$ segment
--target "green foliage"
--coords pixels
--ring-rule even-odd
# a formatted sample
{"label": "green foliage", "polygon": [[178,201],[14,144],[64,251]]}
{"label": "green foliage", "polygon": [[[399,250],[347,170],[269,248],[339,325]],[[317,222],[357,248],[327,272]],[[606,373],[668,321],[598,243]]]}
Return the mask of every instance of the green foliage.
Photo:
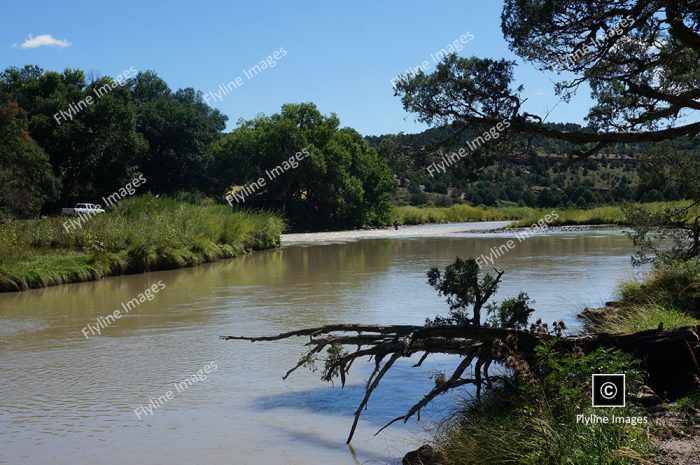
{"label": "green foliage", "polygon": [[658,328],[660,326],[667,329],[700,324],[700,264],[694,260],[671,262],[658,262],[652,271],[642,282],[636,281],[622,283],[620,287],[620,301],[613,313],[597,321],[588,322],[594,331],[615,333],[622,332],[634,332]]}
{"label": "green foliage", "polygon": [[[487,57],[446,55],[430,74],[421,70],[403,77],[394,89],[406,111],[414,113],[418,120],[432,125],[430,146],[450,151],[457,147],[466,148],[465,141],[507,123],[477,148],[470,144],[466,156],[454,167],[455,177],[471,181],[505,159],[524,154],[534,158],[528,167],[515,161],[498,166],[492,178],[456,193],[472,203],[494,205],[501,199],[540,207],[591,206],[605,202],[637,200],[645,202],[686,198],[699,199],[662,180],[665,166],[657,161],[638,172],[639,179],[634,181],[619,173],[590,174],[599,168],[592,155],[601,154],[603,166],[607,167],[606,155],[612,155],[618,168],[628,169],[627,151],[647,152],[652,144],[669,140],[688,145],[694,163],[685,164],[690,170],[676,171],[676,177],[688,176],[697,184],[697,144],[691,141],[699,133],[696,118],[684,118],[680,115],[696,115],[698,108],[695,91],[700,84],[697,5],[693,2],[617,2],[566,0],[505,0],[501,17],[503,35],[513,52],[527,64],[543,71],[556,72],[555,93],[566,103],[584,88],[591,90],[592,105],[586,118],[588,126],[546,124],[547,115],[537,115],[525,110],[529,92],[515,80],[517,61]],[[577,163],[582,172],[573,179],[564,179],[541,166],[559,164],[564,160]],[[435,192],[430,179],[424,174],[425,183],[415,178],[408,181],[425,185],[428,191]],[[501,181],[497,177],[507,169],[516,174]],[[417,156],[423,156],[426,144],[415,144]],[[521,175],[530,189],[517,189]],[[462,187],[448,180],[446,185],[457,188]],[[438,159],[444,150],[433,150]],[[557,145],[564,150],[550,150]]]}
{"label": "green foliage", "polygon": [[[394,220],[400,224],[413,225],[419,224],[461,222],[515,220],[511,227],[530,227],[552,213],[553,209],[541,209],[526,207],[503,206],[499,207],[477,207],[460,204],[446,208],[403,206],[395,207],[392,212],[390,225]],[[605,225],[609,224],[622,225],[630,224],[631,220],[627,216],[623,206],[606,206],[586,209],[555,209],[554,211],[558,216],[548,223],[551,226],[576,225]],[[639,206],[652,211],[667,208],[683,208],[691,203],[685,201],[643,204]]]}
{"label": "green foliage", "polygon": [[[686,150],[680,150],[677,145],[669,142],[657,145],[643,156],[643,160],[653,174],[648,178],[646,187],[649,193],[654,192],[654,184],[663,186],[663,192],[675,192],[689,201],[678,205],[670,205],[657,209],[651,209],[640,207],[628,207],[625,213],[635,226],[633,231],[628,234],[637,248],[632,263],[639,264],[654,262],[672,262],[676,260],[700,259],[700,162],[697,152],[693,153]],[[697,141],[692,145],[697,146]]]}
{"label": "green foliage", "polygon": [[615,333],[631,333],[653,329],[655,329],[661,326],[666,329],[670,329],[688,326],[700,325],[700,319],[678,309],[671,307],[654,304],[647,304],[630,308],[626,308],[616,315],[605,319],[595,326],[595,330],[600,332]]}
{"label": "green foliage", "polygon": [[15,102],[3,102],[0,98],[0,157],[0,222],[6,217],[16,217],[21,218],[34,216],[38,214],[45,202],[54,200],[57,195],[57,184],[46,154],[29,136],[24,123],[17,118],[19,110]]}
{"label": "green foliage", "polygon": [[137,128],[148,143],[148,149],[140,163],[140,167],[148,181],[148,189],[161,193],[173,193],[180,190],[208,189],[204,176],[208,165],[210,156],[210,145],[221,137],[227,118],[217,110],[211,108],[203,101],[201,93],[188,88],[171,91],[165,82],[152,71],[146,71],[138,74],[129,84],[136,103]]}
{"label": "green foliage", "polygon": [[[343,228],[388,224],[395,184],[388,166],[355,130],[341,127],[336,115],[324,116],[310,103],[284,105],[279,114],[241,122],[240,127],[224,138],[222,133],[227,118],[204,102],[202,93],[189,88],[172,91],[165,82],[152,71],[140,72],[128,81],[117,83],[105,77],[89,81],[82,70],[68,68],[62,73],[47,71],[35,66],[9,68],[0,74],[0,102],[17,101],[16,114],[2,120],[12,122],[12,131],[1,129],[0,138],[8,151],[0,160],[0,205],[4,215],[31,216],[81,202],[99,203],[140,174],[147,180],[143,190],[165,195],[186,191],[207,193],[222,203],[224,192],[234,185],[245,185],[265,176],[268,187],[248,199],[245,206],[281,212],[295,228]],[[303,149],[309,154],[302,167],[281,173],[273,171]],[[33,192],[24,199],[25,205],[18,205],[21,190]],[[53,177],[57,180],[58,195],[52,195]],[[29,132],[35,141],[19,139]],[[48,156],[50,170],[46,166],[42,149]],[[266,171],[276,173],[271,180]]]}
{"label": "green foliage", "polygon": [[679,260],[700,259],[700,199],[692,202],[684,202],[655,211],[638,206],[631,206],[626,209],[626,215],[634,226],[633,230],[627,233],[635,246],[635,254],[632,258],[633,264],[637,266],[649,263],[671,263]]}
{"label": "green foliage", "polygon": [[529,304],[534,303],[525,292],[520,292],[517,297],[505,299],[498,305],[494,303],[488,305],[487,308],[489,315],[489,325],[497,327],[523,329],[527,326],[529,319],[534,310]]}
{"label": "green foliage", "polygon": [[535,350],[537,361],[535,368],[540,383],[538,387],[543,389],[546,397],[554,401],[559,402],[575,411],[583,404],[590,404],[591,382],[591,375],[597,373],[625,373],[628,392],[634,392],[637,383],[642,382],[642,374],[638,369],[640,362],[630,354],[617,350],[601,348],[587,354],[574,352],[562,354],[556,347],[556,338],[541,343]]}
{"label": "green foliage", "polygon": [[[588,159],[564,169],[561,161],[577,149],[567,142],[537,136],[532,139],[530,156],[514,158],[507,155],[493,164],[471,172],[468,160],[463,160],[442,172],[431,174],[427,169],[434,163],[442,163],[443,152],[427,153],[421,147],[437,145],[441,140],[454,136],[455,126],[432,128],[418,134],[405,134],[374,136],[366,137],[369,142],[388,163],[399,181],[395,202],[400,205],[407,202],[412,205],[443,206],[447,201],[477,205],[495,206],[510,202],[524,206],[544,208],[589,208],[603,204],[693,198],[690,186],[698,183],[694,176],[666,177],[669,167],[675,168],[674,173],[693,173],[698,171],[689,160],[697,159],[698,148],[687,138],[678,139],[673,145],[673,160],[659,156],[657,147],[644,143],[614,144],[604,150],[600,157]],[[572,131],[581,130],[580,126],[572,124],[545,124],[547,128]],[[460,137],[452,141],[455,150],[467,143]],[[521,144],[523,136],[514,136]]]}
{"label": "green foliage", "polygon": [[626,283],[622,285],[620,291],[623,303],[627,305],[640,305],[655,304],[675,308],[687,313],[700,312],[700,263],[696,260],[688,260],[658,264],[643,283],[635,282]]}
{"label": "green foliage", "polygon": [[[441,296],[445,296],[450,308],[450,314],[449,318],[437,317],[432,321],[428,320],[428,324],[447,324],[481,326],[481,310],[498,288],[501,274],[495,277],[487,273],[479,280],[479,267],[475,259],[462,260],[458,256],[454,263],[447,266],[443,272],[434,266],[427,272],[428,282]],[[471,318],[469,314],[470,305],[471,309]]]}
{"label": "green foliage", "polygon": [[277,215],[263,212],[251,213],[233,210],[223,205],[202,206],[183,203],[171,198],[156,198],[152,194],[125,199],[115,209],[89,219],[79,228],[63,227],[68,218],[50,218],[39,220],[8,221],[0,227],[0,290],[17,290],[61,283],[90,280],[121,273],[192,266],[222,258],[231,258],[250,250],[278,247],[284,223]]}
{"label": "green foliage", "polygon": [[395,207],[392,212],[391,217],[391,223],[396,220],[399,224],[410,225],[433,223],[468,222],[477,221],[512,220],[535,216],[539,213],[533,209],[525,207],[499,207],[495,208],[477,207],[461,204],[446,208],[426,207],[405,206]]}
{"label": "green foliage", "polygon": [[481,402],[467,402],[437,439],[443,462],[447,465],[497,465],[501,464],[542,465],[576,464],[583,465],[644,463],[654,450],[649,435],[649,426],[642,422],[635,424],[608,423],[588,424],[577,422],[576,415],[624,416],[641,417],[645,413],[631,403],[625,408],[608,409],[592,408],[590,398],[591,375],[598,372],[627,373],[629,392],[633,392],[641,376],[630,356],[621,352],[600,349],[587,355],[572,353],[560,353],[548,342],[537,349],[538,362],[530,375],[522,373],[507,378],[487,390]]}
{"label": "green foliage", "polygon": [[[62,73],[45,71],[37,67],[27,66],[21,69],[9,68],[0,74],[0,99],[17,100],[20,111],[19,116],[26,124],[31,136],[49,157],[53,172],[60,183],[60,202],[92,201],[110,194],[128,182],[137,172],[138,158],[145,150],[146,144],[136,129],[136,114],[128,89],[123,86],[117,86],[100,98],[96,97],[94,90],[113,81],[104,78],[88,83],[83,72],[79,70],[67,69]],[[92,105],[84,105],[88,97],[92,99]],[[61,124],[53,117],[58,113]],[[72,118],[66,115],[72,109]],[[74,111],[80,104],[81,110]]]}
{"label": "green foliage", "polygon": [[[605,206],[585,209],[557,209],[556,212],[558,216],[555,220],[549,223],[551,225],[575,225],[598,224],[604,225],[609,224],[621,225],[628,223],[622,207],[618,206]],[[543,217],[542,211],[535,214],[531,215],[516,222],[513,226],[518,227],[526,227],[538,221]]]}
{"label": "green foliage", "polygon": [[448,317],[438,316],[425,322],[429,325],[441,325],[445,324],[469,326],[482,326],[482,309],[486,309],[489,315],[488,325],[503,328],[521,329],[527,326],[529,317],[535,310],[529,306],[533,302],[526,293],[522,292],[516,297],[507,299],[500,303],[488,302],[498,289],[503,272],[497,272],[496,276],[486,273],[479,277],[479,266],[476,260],[471,258],[464,260],[458,257],[453,263],[447,266],[443,272],[433,266],[427,273],[428,282],[440,295],[445,297],[450,309]]}
{"label": "green foliage", "polygon": [[[83,71],[68,69],[61,73],[45,71],[37,67],[27,66],[21,69],[9,68],[0,74],[0,100],[9,99],[19,102],[19,117],[23,120],[36,143],[48,154],[52,169],[60,183],[60,198],[49,207],[67,206],[79,201],[98,202],[99,197],[108,196],[122,187],[139,173],[145,174],[148,190],[160,193],[173,193],[180,190],[206,189],[204,173],[209,160],[211,143],[219,138],[225,126],[226,117],[203,102],[200,93],[188,88],[173,92],[151,71],[139,74],[128,82],[113,85],[114,81],[105,77],[88,82]],[[92,103],[86,106],[88,97]]]}
{"label": "green foliage", "polygon": [[689,427],[695,427],[695,417],[700,411],[700,390],[681,398],[669,405],[669,410],[680,415]]}
{"label": "green foliage", "polygon": [[[263,177],[266,186],[245,198],[245,205],[283,211],[293,227],[298,229],[313,228],[338,228],[385,224],[389,219],[391,195],[394,188],[391,172],[386,164],[357,132],[348,128],[341,128],[337,115],[323,116],[312,103],[284,105],[280,113],[241,122],[238,128],[215,144],[209,176],[220,196],[232,185],[244,186]],[[304,151],[309,154],[298,161],[290,162],[292,167],[271,179],[269,173]]]}

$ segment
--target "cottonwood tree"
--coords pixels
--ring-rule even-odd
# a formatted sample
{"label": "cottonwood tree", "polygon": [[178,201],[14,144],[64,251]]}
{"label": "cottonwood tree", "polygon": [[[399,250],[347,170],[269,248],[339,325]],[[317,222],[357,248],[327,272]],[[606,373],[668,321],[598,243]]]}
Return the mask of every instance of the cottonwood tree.
{"label": "cottonwood tree", "polygon": [[128,84],[135,102],[137,129],[147,142],[148,147],[140,161],[140,167],[148,181],[147,188],[154,192],[171,194],[180,191],[209,191],[210,184],[205,177],[211,157],[211,145],[222,137],[226,122],[228,118],[219,111],[208,106],[202,98],[202,93],[190,88],[171,90],[165,81],[152,71],[139,72]]}
{"label": "cottonwood tree", "polygon": [[[88,83],[84,72],[78,69],[67,69],[60,73],[44,70],[36,66],[26,66],[20,69],[12,67],[0,72],[0,100],[11,100],[17,103],[19,112],[17,117],[23,121],[36,144],[48,155],[54,175],[59,183],[59,201],[51,206],[89,199],[96,199],[110,194],[130,180],[138,169],[138,160],[147,145],[136,129],[136,116],[127,87],[118,86],[99,99],[92,90],[111,82],[107,78]],[[60,124],[54,119],[55,114],[75,109],[78,104],[81,110],[59,118]],[[85,105],[89,96],[93,104]]]}
{"label": "cottonwood tree", "polygon": [[443,272],[434,266],[427,272],[428,282],[440,295],[445,296],[451,312],[448,317],[437,317],[433,320],[428,320],[427,324],[453,324],[478,327],[482,325],[481,316],[481,311],[496,291],[500,282],[503,272],[498,270],[495,278],[487,272],[479,279],[479,267],[475,259],[462,260],[458,256],[454,263],[447,266]]}
{"label": "cottonwood tree", "polygon": [[[340,127],[340,119],[334,114],[322,115],[313,103],[284,104],[279,113],[239,122],[239,127],[214,144],[210,173],[213,184],[222,194],[233,184],[242,186],[262,178],[267,184],[247,198],[244,205],[282,211],[293,226],[300,229],[317,228],[344,228],[386,223],[389,217],[395,184],[388,165],[356,130]],[[304,148],[309,155],[284,172],[270,179],[270,174]]]}
{"label": "cottonwood tree", "polygon": [[26,123],[18,118],[19,109],[15,101],[4,102],[0,101],[0,163],[0,223],[7,217],[30,217],[38,214],[45,202],[55,199],[57,195],[57,183],[52,171],[48,156],[34,141],[27,130]]}

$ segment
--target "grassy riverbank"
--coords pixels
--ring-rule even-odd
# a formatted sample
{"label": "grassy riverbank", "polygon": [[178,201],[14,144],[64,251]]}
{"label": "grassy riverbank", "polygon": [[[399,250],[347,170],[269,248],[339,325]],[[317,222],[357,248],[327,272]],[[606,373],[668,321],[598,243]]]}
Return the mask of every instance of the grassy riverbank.
{"label": "grassy riverbank", "polygon": [[609,307],[599,320],[594,320],[589,323],[591,331],[612,333],[635,332],[656,328],[660,325],[667,329],[700,324],[700,264],[694,260],[655,268],[643,282],[634,281],[623,283],[620,287],[620,299],[614,307]]}
{"label": "grassy riverbank", "polygon": [[[618,205],[598,207],[587,209],[556,209],[548,208],[542,209],[527,207],[478,207],[466,205],[454,205],[450,207],[421,207],[407,206],[395,207],[392,213],[391,224],[395,221],[404,225],[413,225],[431,223],[438,223],[515,220],[514,227],[525,227],[536,223],[554,211],[559,217],[548,224],[552,226],[577,225],[602,225],[606,224],[619,225],[628,224],[622,206]],[[651,210],[659,210],[665,207],[686,205],[686,202],[655,202],[640,205]]]}
{"label": "grassy riverbank", "polygon": [[560,353],[543,344],[539,349],[537,366],[528,366],[514,360],[518,372],[496,382],[485,394],[481,402],[467,403],[457,411],[438,436],[436,444],[441,463],[448,465],[493,465],[518,464],[523,465],[566,464],[589,465],[606,464],[613,465],[640,464],[654,455],[656,447],[653,439],[653,425],[640,420],[632,424],[590,421],[586,423],[580,418],[608,417],[612,416],[638,418],[646,416],[644,410],[630,402],[623,408],[592,408],[590,398],[590,381],[592,373],[627,373],[628,392],[636,392],[636,383],[642,376],[631,357],[620,352],[601,350],[585,355]]}
{"label": "grassy riverbank", "polygon": [[[516,357],[509,358],[508,375],[487,390],[481,402],[464,402],[436,434],[434,444],[440,463],[447,465],[535,464],[616,464],[675,463],[673,444],[687,439],[692,442],[692,421],[700,406],[700,392],[691,393],[666,407],[663,419],[656,420],[634,399],[644,378],[639,362],[620,352],[600,349],[588,354],[558,352],[545,342],[539,349],[536,364],[532,366]],[[700,323],[700,287],[693,285],[700,283],[700,264],[693,260],[657,267],[641,282],[630,282],[621,284],[619,301],[600,315],[601,319],[588,325],[595,332],[633,332],[657,328],[660,322],[667,329]],[[628,398],[627,407],[611,409],[592,408],[590,398],[590,380],[593,373],[626,373]],[[576,415],[639,418],[636,423],[584,423]],[[676,435],[680,438],[673,443],[667,440]]]}
{"label": "grassy riverbank", "polygon": [[251,250],[278,247],[285,222],[277,215],[266,213],[252,213],[233,211],[226,205],[192,205],[168,198],[158,198],[148,195],[139,197],[126,199],[107,213],[85,219],[80,226],[76,226],[78,218],[74,216],[68,232],[64,226],[69,217],[53,217],[44,219],[11,221],[0,225],[0,291],[14,291],[66,283],[89,281],[113,275],[186,267],[225,258],[232,258]]}

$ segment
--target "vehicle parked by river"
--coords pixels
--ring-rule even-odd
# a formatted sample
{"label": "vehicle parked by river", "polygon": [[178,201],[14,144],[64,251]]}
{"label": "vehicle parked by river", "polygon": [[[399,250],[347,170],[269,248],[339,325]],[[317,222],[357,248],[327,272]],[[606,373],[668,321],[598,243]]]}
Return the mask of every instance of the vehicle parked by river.
{"label": "vehicle parked by river", "polygon": [[62,208],[61,215],[69,215],[88,214],[92,214],[105,213],[105,210],[99,204],[83,203],[79,203],[73,208]]}

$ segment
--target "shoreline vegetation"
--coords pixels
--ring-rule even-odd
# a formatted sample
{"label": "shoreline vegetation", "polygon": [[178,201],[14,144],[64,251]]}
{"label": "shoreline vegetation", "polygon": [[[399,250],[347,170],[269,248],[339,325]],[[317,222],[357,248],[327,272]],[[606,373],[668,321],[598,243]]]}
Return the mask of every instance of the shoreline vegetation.
{"label": "shoreline vegetation", "polygon": [[[571,463],[584,464],[632,464],[655,463],[661,465],[689,463],[698,446],[697,438],[700,392],[693,391],[682,397],[662,402],[644,386],[646,374],[640,361],[618,350],[598,350],[589,354],[561,353],[546,343],[537,349],[537,363],[532,365],[516,358],[509,360],[509,374],[496,382],[487,391],[481,402],[473,402],[468,397],[456,405],[451,416],[436,429],[431,443],[406,456],[422,460],[409,463],[456,465]],[[695,259],[655,267],[642,281],[622,282],[619,287],[619,300],[599,309],[585,309],[579,316],[585,323],[586,334],[606,333],[610,334],[631,333],[648,330],[680,328],[700,324],[700,265]],[[590,381],[592,373],[627,373],[628,404],[623,408],[590,408]],[[625,422],[601,421],[610,418],[626,418]]]}
{"label": "shoreline vegetation", "polygon": [[68,229],[63,225],[70,217],[54,217],[32,220],[11,220],[0,224],[0,292],[18,291],[55,285],[98,280],[105,277],[195,266],[225,258],[234,258],[250,251],[278,247],[285,224],[281,217],[273,213],[236,211],[225,205],[195,205],[182,202],[174,198],[158,198],[149,194],[124,200],[113,209],[85,220],[79,228]]}
{"label": "shoreline vegetation", "polygon": [[[0,224],[0,292],[11,292],[57,285],[98,280],[106,277],[188,267],[228,258],[234,258],[251,251],[280,247],[282,233],[287,229],[284,218],[275,213],[233,210],[228,206],[215,204],[210,200],[198,200],[197,205],[187,202],[187,196],[158,198],[149,193],[124,200],[106,213],[90,217],[79,228],[65,228],[64,224],[70,217],[52,217],[28,220],[10,220]],[[527,227],[539,221],[552,210],[527,207],[494,207],[455,205],[447,208],[400,206],[394,208],[389,221],[379,226],[410,225],[512,220],[510,227]],[[588,209],[572,209],[556,210],[559,216],[548,226],[585,225],[627,225],[622,206],[604,206]],[[657,202],[641,204],[652,211],[685,202]]]}
{"label": "shoreline vegetation", "polygon": [[[627,218],[622,205],[612,205],[589,208],[538,208],[514,206],[490,207],[459,204],[448,207],[429,207],[399,206],[394,208],[391,215],[391,224],[396,222],[400,225],[415,225],[433,223],[451,223],[481,221],[495,221],[512,220],[511,228],[527,227],[537,223],[554,209],[559,217],[549,222],[548,226],[599,225],[617,225],[622,226],[630,224]],[[688,201],[656,202],[636,204],[650,211],[655,212],[670,207],[681,207],[689,205],[689,200]],[[689,218],[700,213],[700,207],[688,213]]]}

